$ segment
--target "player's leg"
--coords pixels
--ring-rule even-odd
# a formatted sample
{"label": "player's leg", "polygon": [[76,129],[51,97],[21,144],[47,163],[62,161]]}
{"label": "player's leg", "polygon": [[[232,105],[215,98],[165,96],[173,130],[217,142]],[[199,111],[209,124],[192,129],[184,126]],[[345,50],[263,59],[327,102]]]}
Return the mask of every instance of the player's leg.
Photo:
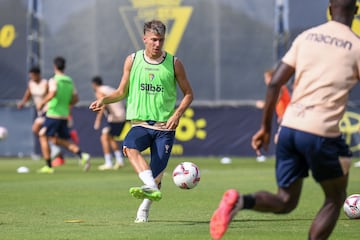
{"label": "player's leg", "polygon": [[344,202],[346,197],[346,191],[348,179],[348,175],[351,164],[351,153],[343,138],[341,136],[333,138],[322,138],[321,144],[319,146],[318,154],[311,159],[311,164],[310,164],[313,177],[319,183],[323,190],[325,197],[324,203],[313,222],[309,231],[309,239],[328,239],[335,226]]}
{"label": "player's leg", "polygon": [[45,121],[45,117],[37,117],[34,121],[32,125],[32,129],[33,133],[37,135],[38,137],[39,132],[43,125]]}
{"label": "player's leg", "polygon": [[[155,139],[150,147],[151,155],[151,159],[150,166],[153,176],[155,176],[155,182],[160,190],[163,173],[168,163],[170,156],[175,136],[175,131],[153,131],[153,136]],[[144,199],[139,207],[137,212],[137,216],[135,220],[136,223],[143,222],[147,222],[148,220],[150,209],[152,202],[150,199]]]}
{"label": "player's leg", "polygon": [[254,198],[254,204],[252,208],[251,207],[251,203],[247,205],[246,199],[247,195],[244,196],[244,209],[248,209],[252,209],[259,212],[270,212],[278,214],[283,214],[288,213],[295,209],[298,204],[299,199],[301,194],[303,179],[298,179],[288,187],[284,188],[279,188],[277,193],[275,194],[265,191],[260,191],[253,194]]}
{"label": "player's leg", "polygon": [[294,139],[294,131],[287,128],[282,128],[279,135],[279,140],[276,149],[276,173],[278,188],[278,192],[275,194],[265,191],[259,191],[253,194],[240,195],[236,190],[232,189],[225,192],[219,205],[213,214],[210,223],[210,233],[214,239],[220,239],[226,231],[231,221],[238,211],[245,209],[252,209],[260,212],[287,213],[291,212],[297,205],[301,192],[303,180],[308,174],[308,167],[306,162],[302,155],[297,152]]}
{"label": "player's leg", "polygon": [[[141,223],[148,222],[149,214],[151,206],[153,202],[152,200],[145,198],[142,202],[138,208],[136,217],[134,222],[137,223]],[[158,183],[158,188],[160,191],[161,187],[161,180],[163,175],[163,171],[162,173],[158,175],[155,179],[155,182]]]}
{"label": "player's leg", "polygon": [[136,126],[131,128],[126,137],[124,141],[124,153],[128,158],[133,168],[140,178],[145,185],[141,187],[132,187],[129,191],[135,198],[142,199],[146,198],[157,201],[161,199],[161,193],[158,188],[149,165],[145,159],[141,154],[141,152],[150,146],[153,140],[151,134],[152,129],[145,128],[140,126]]}
{"label": "player's leg", "polygon": [[230,189],[225,192],[220,202],[218,207],[213,214],[210,221],[210,233],[213,239],[220,239],[225,233],[230,223],[236,214],[241,210],[245,209],[254,210],[260,212],[269,212],[279,214],[283,214],[291,212],[297,206],[301,193],[303,179],[298,179],[285,188],[279,188],[277,193],[275,194],[265,191],[260,191],[250,194],[243,195],[234,189]]}
{"label": "player's leg", "polygon": [[115,141],[115,137],[120,136],[125,124],[125,122],[117,122],[113,123],[109,123],[110,127],[110,133],[109,131],[110,136],[109,140],[110,146],[113,152],[115,157],[115,161],[116,161],[113,168],[114,169],[116,170],[124,166],[124,161],[122,153],[119,148],[119,146],[116,140]]}
{"label": "player's leg", "polygon": [[110,140],[111,137],[109,133],[110,132],[110,128],[111,127],[107,126],[103,128],[101,133],[100,140],[104,156],[105,163],[104,164],[99,166],[98,169],[101,170],[111,170],[113,166],[111,151]]}
{"label": "player's leg", "polygon": [[47,165],[38,170],[39,173],[53,173],[54,171],[52,167],[51,160],[51,156],[49,142],[49,141],[53,135],[54,136],[57,130],[58,124],[56,120],[48,118],[46,118],[41,129],[39,131],[39,140],[42,153],[44,159]]}
{"label": "player's leg", "polygon": [[114,154],[115,159],[116,163],[115,161],[113,168],[115,170],[117,170],[121,168],[125,165],[123,156],[122,151],[121,152],[118,143],[114,138],[115,137],[111,137],[110,140],[110,145],[112,150]]}
{"label": "player's leg", "polygon": [[82,152],[79,146],[70,140],[70,134],[68,126],[67,120],[61,119],[60,121],[59,119],[60,125],[57,133],[57,137],[53,139],[53,143],[60,146],[64,147],[74,154],[78,156],[80,161],[83,166],[84,164],[84,171],[88,171],[90,168],[90,156],[88,153]]}
{"label": "player's leg", "polygon": [[40,135],[39,138],[41,146],[41,149],[43,157],[46,161],[48,166],[51,167],[51,164],[47,160],[50,159],[51,159],[50,154],[50,147],[48,141],[49,143],[48,136],[44,135]]}
{"label": "player's leg", "polygon": [[[128,157],[130,163],[137,174],[140,174],[141,172],[150,170],[150,166],[141,154],[141,152],[150,146],[152,139],[149,133],[149,129],[140,126],[136,126],[131,128],[124,140],[124,145],[123,149],[124,155]],[[154,180],[154,183],[151,185],[156,185]]]}
{"label": "player's leg", "polygon": [[347,175],[338,178],[324,181],[320,183],[325,195],[325,200],[323,205],[319,211],[311,226],[309,233],[309,240],[315,240],[328,239],[335,226],[344,202],[346,197]]}
{"label": "player's leg", "polygon": [[62,150],[60,147],[60,146],[53,144],[51,141],[49,142],[50,146],[51,153],[52,165],[54,167],[60,166],[66,163],[65,162],[63,155]]}
{"label": "player's leg", "polygon": [[71,141],[70,142],[67,138],[63,138],[59,136],[54,139],[54,144],[58,145],[65,148],[77,156],[81,162],[80,162],[84,167],[84,171],[88,171],[90,168],[90,154],[85,152],[81,151],[80,147]]}

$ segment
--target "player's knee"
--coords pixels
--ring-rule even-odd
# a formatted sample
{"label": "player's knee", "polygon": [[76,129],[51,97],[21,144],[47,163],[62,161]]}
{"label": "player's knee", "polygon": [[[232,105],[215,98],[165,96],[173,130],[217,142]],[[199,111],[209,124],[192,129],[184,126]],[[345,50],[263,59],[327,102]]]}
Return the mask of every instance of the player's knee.
{"label": "player's knee", "polygon": [[47,128],[46,127],[42,127],[38,132],[38,136],[40,137],[44,137],[46,134]]}
{"label": "player's knee", "polygon": [[107,143],[109,139],[109,135],[107,134],[101,134],[100,139],[101,142],[103,143]]}
{"label": "player's knee", "polygon": [[287,199],[283,199],[282,206],[280,210],[275,213],[278,214],[287,214],[291,212],[295,209],[296,209],[296,208],[298,204],[298,200],[297,199],[293,199],[289,198]]}
{"label": "player's knee", "polygon": [[49,142],[50,140],[53,144],[57,145],[60,143],[58,142],[56,137],[49,137],[48,140],[49,138]]}
{"label": "player's knee", "polygon": [[38,134],[40,129],[38,126],[33,125],[32,128],[32,132],[36,134]]}
{"label": "player's knee", "polygon": [[295,205],[295,207],[291,206],[285,206],[287,207],[283,207],[280,211],[274,213],[279,214],[287,214],[292,212],[296,207]]}
{"label": "player's knee", "polygon": [[124,147],[124,153],[127,157],[131,158],[137,156],[139,153],[140,152],[136,149]]}
{"label": "player's knee", "polygon": [[342,192],[344,193],[340,193],[337,195],[329,197],[326,197],[325,202],[325,204],[332,204],[337,207],[342,207],[344,202],[346,199],[346,192]]}
{"label": "player's knee", "polygon": [[76,153],[80,150],[78,146],[74,144],[69,144],[67,147],[69,151],[73,152],[71,153]]}

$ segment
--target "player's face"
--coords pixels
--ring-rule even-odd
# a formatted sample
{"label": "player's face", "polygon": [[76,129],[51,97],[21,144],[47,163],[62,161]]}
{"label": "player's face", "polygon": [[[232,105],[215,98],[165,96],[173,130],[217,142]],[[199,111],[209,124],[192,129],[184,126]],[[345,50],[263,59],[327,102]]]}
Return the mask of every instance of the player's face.
{"label": "player's face", "polygon": [[147,55],[152,58],[157,58],[161,56],[162,54],[162,50],[164,43],[165,37],[164,35],[160,35],[150,31],[147,31],[144,36],[143,41],[144,39],[145,48]]}
{"label": "player's face", "polygon": [[40,80],[40,75],[36,73],[31,73],[30,71],[29,76],[29,77],[32,81],[39,82]]}

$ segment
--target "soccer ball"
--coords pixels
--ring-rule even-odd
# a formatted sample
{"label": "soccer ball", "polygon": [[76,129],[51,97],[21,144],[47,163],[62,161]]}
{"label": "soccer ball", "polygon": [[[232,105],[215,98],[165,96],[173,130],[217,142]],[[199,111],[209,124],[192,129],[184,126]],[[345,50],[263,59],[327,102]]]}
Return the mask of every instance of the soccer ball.
{"label": "soccer ball", "polygon": [[198,183],[200,180],[200,172],[198,166],[193,163],[189,162],[183,162],[178,165],[175,168],[172,175],[175,185],[182,189],[191,189],[195,187]]}
{"label": "soccer ball", "polygon": [[345,213],[348,218],[353,219],[360,219],[360,194],[354,194],[349,196],[348,196],[344,203],[343,208]]}
{"label": "soccer ball", "polygon": [[7,138],[8,132],[6,128],[1,126],[0,127],[0,140],[5,140]]}

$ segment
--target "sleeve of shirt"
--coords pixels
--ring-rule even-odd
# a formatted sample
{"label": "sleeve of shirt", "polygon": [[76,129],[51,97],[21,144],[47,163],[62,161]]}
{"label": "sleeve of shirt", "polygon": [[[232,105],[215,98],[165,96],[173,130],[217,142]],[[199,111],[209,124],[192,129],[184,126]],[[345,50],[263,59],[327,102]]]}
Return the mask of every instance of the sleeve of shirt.
{"label": "sleeve of shirt", "polygon": [[50,81],[48,83],[49,91],[50,92],[56,92],[57,89],[56,80],[52,78],[48,80]]}
{"label": "sleeve of shirt", "polygon": [[295,68],[296,65],[297,55],[300,39],[301,36],[298,36],[293,42],[290,48],[284,56],[283,55],[282,62],[283,62],[289,65],[294,68]]}

